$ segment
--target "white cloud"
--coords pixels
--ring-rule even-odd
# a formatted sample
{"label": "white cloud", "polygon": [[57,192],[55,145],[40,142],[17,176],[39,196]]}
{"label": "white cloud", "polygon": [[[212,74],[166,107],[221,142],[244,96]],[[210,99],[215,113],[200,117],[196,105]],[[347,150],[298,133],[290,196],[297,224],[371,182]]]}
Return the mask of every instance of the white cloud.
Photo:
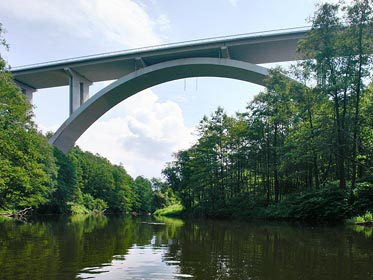
{"label": "white cloud", "polygon": [[171,28],[171,24],[170,20],[166,14],[162,14],[157,18],[156,22],[160,31],[163,32],[169,31]]}
{"label": "white cloud", "polygon": [[228,1],[232,7],[236,8],[238,4],[238,1],[240,0],[228,0]]}
{"label": "white cloud", "polygon": [[[102,49],[113,50],[153,45],[162,43],[163,33],[169,31],[171,27],[170,21],[166,14],[157,15],[152,17],[148,12],[150,8],[140,2],[132,0],[68,0],[64,1],[54,0],[35,0],[31,1],[17,0],[10,1],[0,1],[0,17],[5,15],[21,23],[22,28],[19,34],[27,30],[27,34],[33,34],[33,38],[37,41],[44,42],[49,38],[52,46],[58,42],[63,45],[63,49],[75,48],[85,54],[86,49],[102,51]],[[91,126],[77,143],[82,149],[101,154],[114,163],[122,163],[132,176],[143,175],[149,177],[158,176],[166,161],[172,160],[171,154],[180,149],[188,147],[193,139],[190,129],[185,126],[183,116],[180,108],[175,102],[159,102],[157,96],[150,90],[146,90],[120,104]],[[60,125],[50,125],[59,121],[51,121],[49,113],[48,119],[38,118],[38,127],[44,131],[55,131]],[[96,88],[106,86],[109,82],[101,82],[91,87],[91,92],[96,92]]]}
{"label": "white cloud", "polygon": [[1,14],[10,14],[14,17],[33,23],[43,24],[49,31],[48,36],[55,37],[61,36],[76,37],[80,39],[88,39],[103,43],[110,44],[123,48],[129,48],[160,44],[162,41],[155,31],[156,30],[164,31],[170,29],[170,22],[166,15],[160,15],[157,19],[153,20],[148,14],[144,7],[132,0],[93,0],[63,1],[35,0],[31,1],[15,0],[10,1],[0,1],[0,6]]}
{"label": "white cloud", "polygon": [[181,109],[176,103],[169,101],[163,102],[159,102],[157,96],[149,89],[148,89],[126,100],[113,109],[109,114],[115,115],[118,111],[122,116],[110,118],[104,117],[94,123],[78,141],[77,143],[82,149],[97,153],[108,158],[114,163],[123,163],[125,167],[132,176],[143,175],[149,177],[157,177],[167,161],[172,161],[172,153],[190,147],[196,139],[192,134],[192,129],[186,127],[184,121]]}

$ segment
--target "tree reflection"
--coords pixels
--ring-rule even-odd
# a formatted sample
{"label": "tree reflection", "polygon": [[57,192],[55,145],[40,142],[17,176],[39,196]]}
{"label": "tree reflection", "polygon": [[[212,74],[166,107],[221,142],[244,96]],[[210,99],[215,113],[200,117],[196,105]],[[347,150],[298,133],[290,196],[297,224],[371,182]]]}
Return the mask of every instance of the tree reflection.
{"label": "tree reflection", "polygon": [[[71,218],[63,217],[40,220],[27,224],[9,220],[0,220],[0,279],[75,279],[84,269],[109,267],[118,259],[124,264],[132,251],[131,258],[140,260],[145,252],[159,256],[158,265],[174,267],[171,271],[186,275],[192,275],[194,279],[320,279],[372,279],[373,245],[371,231],[353,228],[335,227],[317,227],[298,225],[217,221],[187,221],[163,219],[154,220],[150,217],[136,218],[128,217],[76,216]],[[164,269],[154,267],[154,271]],[[180,276],[170,275],[173,279]],[[141,255],[134,256],[134,251]]]}
{"label": "tree reflection", "polygon": [[372,273],[372,267],[373,255],[368,253],[373,251],[372,241],[347,231],[343,228],[325,227],[290,226],[274,224],[270,225],[266,224],[260,225],[241,223],[206,221],[207,222],[186,223],[177,243],[170,245],[169,254],[180,261],[180,272],[193,275],[195,279],[316,279],[350,279],[354,278],[363,279],[370,279],[367,273]]}

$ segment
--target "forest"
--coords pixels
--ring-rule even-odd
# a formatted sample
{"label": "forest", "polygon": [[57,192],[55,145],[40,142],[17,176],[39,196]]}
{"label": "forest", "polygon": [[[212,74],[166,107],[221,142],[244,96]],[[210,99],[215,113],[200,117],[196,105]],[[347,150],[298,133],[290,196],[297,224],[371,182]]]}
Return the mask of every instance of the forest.
{"label": "forest", "polygon": [[[85,213],[106,211],[113,213],[151,213],[160,208],[181,203],[185,214],[214,217],[233,217],[237,216],[303,220],[340,220],[359,215],[372,219],[373,203],[373,88],[372,79],[373,17],[372,0],[356,0],[348,4],[320,4],[310,19],[312,26],[306,38],[300,41],[297,53],[299,60],[287,68],[278,67],[271,69],[266,81],[266,89],[259,93],[247,106],[246,111],[229,117],[221,106],[212,114],[203,118],[197,127],[198,141],[189,149],[177,152],[174,156],[175,160],[167,164],[163,171],[164,180],[154,178],[149,180],[141,176],[133,179],[122,165],[114,165],[100,155],[82,151],[79,147],[75,147],[66,155],[47,143],[49,135],[43,135],[33,121],[32,107],[25,96],[13,81],[7,63],[0,57],[0,212],[6,212],[31,208],[43,213]],[[0,45],[7,47],[0,24]]]}
{"label": "forest", "polygon": [[[106,211],[112,213],[148,213],[174,202],[174,196],[160,180],[156,179],[149,180],[141,176],[134,179],[128,174],[122,165],[114,165],[100,155],[82,151],[79,147],[75,147],[66,155],[48,143],[48,139],[51,135],[43,135],[33,120],[33,109],[27,98],[14,83],[7,64],[0,56],[0,213],[6,214],[17,213],[26,209],[32,209],[39,213],[64,213],[68,214],[99,213]],[[0,46],[8,47],[4,38],[2,25],[0,25]]]}
{"label": "forest", "polygon": [[186,211],[192,214],[217,217],[248,216],[310,220],[340,220],[355,215],[371,215],[373,208],[373,87],[371,74],[373,38],[372,1],[366,0],[356,1],[349,4],[320,4],[310,20],[312,26],[306,38],[300,41],[297,49],[298,61],[285,69],[280,67],[272,69],[266,81],[266,89],[258,94],[247,106],[246,111],[229,117],[221,107],[208,117],[203,117],[198,126],[198,142],[190,148],[175,154],[175,160],[169,163],[163,171],[166,180],[180,199]]}

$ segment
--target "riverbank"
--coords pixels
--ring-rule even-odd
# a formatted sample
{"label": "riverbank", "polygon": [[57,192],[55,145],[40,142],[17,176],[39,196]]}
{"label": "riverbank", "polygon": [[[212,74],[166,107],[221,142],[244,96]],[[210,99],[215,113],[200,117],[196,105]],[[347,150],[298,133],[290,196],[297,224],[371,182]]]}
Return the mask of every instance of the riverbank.
{"label": "riverbank", "polygon": [[370,211],[366,211],[365,214],[353,217],[352,218],[347,220],[347,223],[356,225],[369,226],[373,226],[373,216],[371,212]]}
{"label": "riverbank", "polygon": [[174,204],[161,209],[157,209],[153,214],[153,215],[158,216],[174,217],[178,217],[182,216],[183,210],[184,212],[184,208],[182,205],[178,204]]}
{"label": "riverbank", "polygon": [[201,204],[186,208],[172,206],[155,211],[155,215],[189,217],[199,217],[223,219],[233,219],[231,218],[244,219],[281,220],[292,221],[317,222],[347,223],[352,224],[369,224],[373,222],[371,202],[367,201],[368,196],[364,191],[363,195],[356,191],[352,197],[351,192],[334,187],[312,190],[300,193],[290,194],[282,198],[282,200],[276,203],[269,201],[263,197],[254,196],[249,193],[244,194],[237,198],[227,201],[223,204],[215,206],[211,204]]}

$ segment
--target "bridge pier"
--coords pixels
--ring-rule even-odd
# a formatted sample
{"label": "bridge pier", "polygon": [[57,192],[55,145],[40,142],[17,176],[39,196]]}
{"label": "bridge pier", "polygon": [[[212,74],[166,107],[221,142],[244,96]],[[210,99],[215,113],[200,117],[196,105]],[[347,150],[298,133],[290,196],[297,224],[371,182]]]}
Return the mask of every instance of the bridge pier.
{"label": "bridge pier", "polygon": [[17,85],[17,86],[21,88],[22,93],[26,95],[28,99],[31,104],[33,103],[33,93],[36,92],[36,89],[30,86],[15,80],[15,82]]}
{"label": "bridge pier", "polygon": [[85,102],[88,100],[89,96],[89,87],[92,83],[91,81],[86,78],[75,71],[69,68],[64,68],[65,72],[69,75],[69,88],[70,102],[69,109],[70,115],[76,110]]}

